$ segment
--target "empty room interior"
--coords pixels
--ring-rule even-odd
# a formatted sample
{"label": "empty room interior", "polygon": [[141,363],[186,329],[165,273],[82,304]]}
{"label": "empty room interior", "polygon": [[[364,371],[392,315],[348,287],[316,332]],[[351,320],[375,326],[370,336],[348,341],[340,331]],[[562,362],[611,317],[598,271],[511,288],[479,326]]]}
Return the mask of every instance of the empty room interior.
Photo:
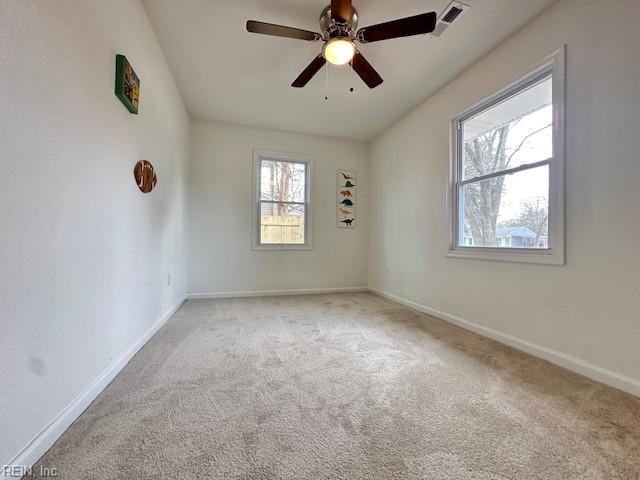
{"label": "empty room interior", "polygon": [[270,479],[640,480],[640,443],[640,0],[0,0],[0,478],[129,479]]}

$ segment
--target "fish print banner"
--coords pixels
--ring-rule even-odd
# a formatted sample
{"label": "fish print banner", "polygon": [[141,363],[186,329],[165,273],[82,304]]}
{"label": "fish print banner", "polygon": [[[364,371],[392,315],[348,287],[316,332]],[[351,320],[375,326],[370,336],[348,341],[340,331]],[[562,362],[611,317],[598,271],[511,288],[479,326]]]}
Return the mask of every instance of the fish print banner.
{"label": "fish print banner", "polygon": [[357,183],[356,172],[349,170],[337,170],[337,227],[342,228],[354,228],[356,225],[356,214],[357,196],[356,191]]}

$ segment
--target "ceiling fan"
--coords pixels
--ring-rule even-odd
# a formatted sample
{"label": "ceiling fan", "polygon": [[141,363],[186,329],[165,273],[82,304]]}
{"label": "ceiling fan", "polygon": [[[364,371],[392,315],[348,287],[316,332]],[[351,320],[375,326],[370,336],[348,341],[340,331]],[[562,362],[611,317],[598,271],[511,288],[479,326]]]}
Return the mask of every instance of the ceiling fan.
{"label": "ceiling fan", "polygon": [[356,47],[356,43],[367,43],[408,36],[430,33],[436,28],[437,12],[431,12],[357,29],[358,15],[350,0],[331,0],[331,4],[324,9],[320,17],[320,25],[321,33],[290,27],[250,20],[246,24],[247,31],[254,33],[291,38],[309,41],[324,41],[322,50],[294,81],[291,86],[299,88],[304,87],[327,62],[337,65],[351,64],[353,69],[370,88],[375,88],[384,81]]}

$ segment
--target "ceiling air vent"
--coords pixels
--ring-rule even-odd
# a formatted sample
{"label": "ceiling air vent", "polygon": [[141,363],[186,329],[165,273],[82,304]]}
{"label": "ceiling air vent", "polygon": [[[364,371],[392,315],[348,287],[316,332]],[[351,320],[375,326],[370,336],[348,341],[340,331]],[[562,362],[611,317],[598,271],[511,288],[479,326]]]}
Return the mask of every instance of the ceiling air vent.
{"label": "ceiling air vent", "polygon": [[438,19],[435,30],[431,34],[432,37],[440,37],[448,27],[462,14],[469,8],[469,5],[454,0],[447,6],[439,16]]}
{"label": "ceiling air vent", "polygon": [[451,24],[463,11],[462,9],[455,6],[451,6],[451,7],[447,13],[442,17],[442,21]]}

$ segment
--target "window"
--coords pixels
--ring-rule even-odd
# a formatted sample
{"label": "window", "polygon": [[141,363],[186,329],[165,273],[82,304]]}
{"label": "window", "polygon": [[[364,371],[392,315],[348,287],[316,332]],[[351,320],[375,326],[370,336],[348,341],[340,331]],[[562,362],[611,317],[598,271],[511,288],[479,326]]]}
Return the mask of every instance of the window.
{"label": "window", "polygon": [[562,264],[564,260],[563,163],[564,51],[559,51],[528,75],[490,98],[462,113],[452,121],[452,162],[449,201],[449,256],[540,263]]}
{"label": "window", "polygon": [[258,151],[254,152],[254,164],[255,186],[254,249],[311,249],[310,197],[311,173],[311,158],[307,156]]}

